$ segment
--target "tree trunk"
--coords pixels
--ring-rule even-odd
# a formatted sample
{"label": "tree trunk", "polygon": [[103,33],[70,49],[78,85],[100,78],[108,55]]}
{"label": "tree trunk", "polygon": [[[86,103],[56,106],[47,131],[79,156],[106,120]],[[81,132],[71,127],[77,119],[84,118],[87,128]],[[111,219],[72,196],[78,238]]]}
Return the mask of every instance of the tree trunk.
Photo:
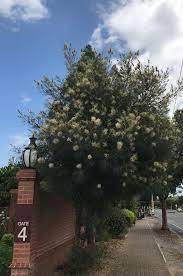
{"label": "tree trunk", "polygon": [[91,208],[87,208],[86,211],[86,229],[85,236],[87,245],[88,244],[95,244],[95,226],[94,228],[95,224],[95,215],[92,209]]}
{"label": "tree trunk", "polygon": [[166,199],[162,199],[161,201],[162,209],[162,228],[160,229],[165,230],[169,230],[168,226],[167,217],[166,203]]}

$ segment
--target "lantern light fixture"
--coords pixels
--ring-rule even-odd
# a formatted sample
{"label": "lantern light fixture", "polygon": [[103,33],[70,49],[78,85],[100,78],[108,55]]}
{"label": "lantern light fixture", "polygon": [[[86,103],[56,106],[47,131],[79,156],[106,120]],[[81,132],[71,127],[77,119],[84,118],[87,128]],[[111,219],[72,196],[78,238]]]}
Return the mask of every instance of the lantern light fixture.
{"label": "lantern light fixture", "polygon": [[28,138],[30,139],[30,143],[29,144],[25,149],[23,152],[23,162],[25,167],[28,168],[35,168],[36,164],[37,164],[38,156],[36,142],[37,139],[35,137],[33,133],[32,137]]}

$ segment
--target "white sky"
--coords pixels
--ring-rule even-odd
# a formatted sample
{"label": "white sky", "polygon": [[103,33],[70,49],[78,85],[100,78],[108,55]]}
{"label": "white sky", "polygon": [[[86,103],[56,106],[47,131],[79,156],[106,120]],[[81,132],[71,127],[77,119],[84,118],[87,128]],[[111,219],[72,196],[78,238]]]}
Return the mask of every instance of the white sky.
{"label": "white sky", "polygon": [[[140,50],[142,60],[146,61],[150,59],[151,63],[162,69],[166,69],[168,66],[170,73],[170,82],[175,84],[179,76],[181,64],[183,57],[183,0],[118,0],[112,1],[104,8],[99,11],[99,16],[100,22],[94,31],[91,40],[92,44],[98,49],[100,50],[105,47],[112,47],[120,49],[121,51],[126,50],[131,50],[133,51]],[[183,107],[183,92],[181,92],[178,98],[176,108],[180,108]]]}

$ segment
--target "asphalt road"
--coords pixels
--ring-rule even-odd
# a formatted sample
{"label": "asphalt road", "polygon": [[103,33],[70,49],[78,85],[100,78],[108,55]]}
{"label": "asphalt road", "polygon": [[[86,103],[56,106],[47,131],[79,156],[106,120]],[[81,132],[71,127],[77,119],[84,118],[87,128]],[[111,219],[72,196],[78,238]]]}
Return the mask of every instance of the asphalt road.
{"label": "asphalt road", "polygon": [[[180,212],[180,213],[174,210],[167,210],[168,223],[170,228],[171,229],[181,236],[183,239],[183,212]],[[155,209],[155,216],[159,218],[161,221],[161,209]]]}

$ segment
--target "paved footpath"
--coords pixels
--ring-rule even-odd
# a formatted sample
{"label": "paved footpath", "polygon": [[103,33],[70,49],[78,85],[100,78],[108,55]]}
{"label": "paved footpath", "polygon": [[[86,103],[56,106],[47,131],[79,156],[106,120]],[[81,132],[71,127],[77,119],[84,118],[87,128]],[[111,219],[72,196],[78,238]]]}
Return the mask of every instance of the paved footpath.
{"label": "paved footpath", "polygon": [[158,247],[154,238],[153,233],[148,224],[148,218],[143,220],[137,221],[136,225],[131,229],[125,242],[124,247],[120,249],[117,253],[121,255],[120,260],[112,271],[107,274],[109,276],[166,276],[170,276],[168,269]]}

